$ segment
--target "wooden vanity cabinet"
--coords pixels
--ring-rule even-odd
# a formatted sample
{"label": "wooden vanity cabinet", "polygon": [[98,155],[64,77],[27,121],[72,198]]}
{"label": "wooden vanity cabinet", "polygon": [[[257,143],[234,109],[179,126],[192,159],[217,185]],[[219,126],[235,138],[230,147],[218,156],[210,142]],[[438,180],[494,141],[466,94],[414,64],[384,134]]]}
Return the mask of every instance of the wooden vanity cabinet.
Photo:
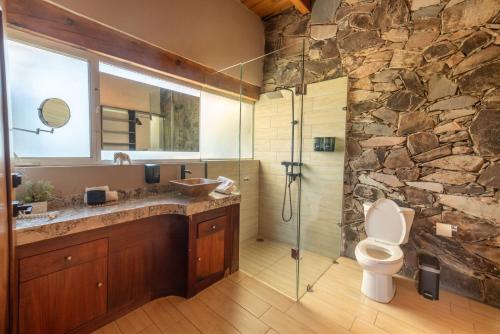
{"label": "wooden vanity cabinet", "polygon": [[109,297],[108,306],[109,310],[117,309],[143,300],[146,301],[150,299],[151,291],[149,287],[151,279],[151,245],[146,243],[139,243],[131,247],[109,254]]}
{"label": "wooden vanity cabinet", "polygon": [[16,247],[17,287],[13,293],[18,304],[14,316],[15,329],[12,333],[27,334],[39,334],[88,333],[120,317],[148,301],[161,296],[176,295],[183,297],[190,297],[238,268],[239,204],[190,216],[172,215],[156,216]]}
{"label": "wooden vanity cabinet", "polygon": [[[80,245],[33,256],[21,261],[20,278],[29,278],[19,283],[19,334],[28,334],[65,333],[106,313],[107,309],[107,263],[107,239],[102,239]],[[89,257],[88,250],[94,248],[93,257]],[[37,264],[38,274],[29,264]],[[81,258],[85,258],[89,261],[81,262]],[[22,264],[26,260],[28,264]],[[65,269],[56,270],[61,267]]]}
{"label": "wooden vanity cabinet", "polygon": [[153,224],[133,222],[118,225],[113,228],[109,237],[109,259],[108,278],[109,282],[108,303],[108,310],[111,311],[125,307],[131,304],[138,303],[150,300],[151,296],[151,279],[153,270],[152,263],[152,246],[150,238],[156,225],[161,223],[158,218]]}
{"label": "wooden vanity cabinet", "polygon": [[189,228],[189,251],[188,280],[188,288],[187,295],[190,297],[232,272],[238,270],[238,260],[234,258],[238,256],[239,232],[239,205],[234,205],[229,207],[217,209],[195,215],[190,217]]}
{"label": "wooden vanity cabinet", "polygon": [[198,224],[197,229],[198,229],[196,243],[196,277],[197,281],[203,280],[215,274],[224,272],[225,242],[226,216],[221,217],[204,222]]}

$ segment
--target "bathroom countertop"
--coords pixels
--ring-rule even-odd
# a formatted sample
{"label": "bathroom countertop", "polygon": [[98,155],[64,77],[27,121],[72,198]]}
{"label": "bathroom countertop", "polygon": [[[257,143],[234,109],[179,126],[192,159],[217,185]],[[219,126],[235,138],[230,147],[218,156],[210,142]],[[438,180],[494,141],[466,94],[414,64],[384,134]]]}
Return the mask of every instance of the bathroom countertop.
{"label": "bathroom countertop", "polygon": [[16,245],[22,245],[90,230],[149,217],[168,214],[173,214],[189,216],[195,214],[240,203],[240,195],[225,195],[214,192],[207,196],[201,197],[187,197],[175,192],[170,192],[144,198],[122,201],[109,205],[94,207],[70,207],[58,210],[59,214],[53,219],[46,218],[34,219],[18,219],[14,231]]}

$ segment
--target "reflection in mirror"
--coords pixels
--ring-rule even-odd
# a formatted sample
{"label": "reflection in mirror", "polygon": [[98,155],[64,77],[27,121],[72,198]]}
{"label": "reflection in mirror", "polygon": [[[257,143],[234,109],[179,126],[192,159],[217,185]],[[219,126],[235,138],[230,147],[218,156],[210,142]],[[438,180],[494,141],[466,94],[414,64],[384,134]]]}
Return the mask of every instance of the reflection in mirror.
{"label": "reflection in mirror", "polygon": [[100,72],[100,95],[102,130],[102,149],[107,150],[156,151],[185,152],[199,152],[199,136],[200,102],[199,96],[195,96],[113,75],[108,73]]}
{"label": "reflection in mirror", "polygon": [[71,116],[70,109],[68,105],[64,100],[56,98],[50,98],[43,101],[38,109],[38,113],[39,117],[43,124],[49,127],[54,128],[59,128],[67,124]]}

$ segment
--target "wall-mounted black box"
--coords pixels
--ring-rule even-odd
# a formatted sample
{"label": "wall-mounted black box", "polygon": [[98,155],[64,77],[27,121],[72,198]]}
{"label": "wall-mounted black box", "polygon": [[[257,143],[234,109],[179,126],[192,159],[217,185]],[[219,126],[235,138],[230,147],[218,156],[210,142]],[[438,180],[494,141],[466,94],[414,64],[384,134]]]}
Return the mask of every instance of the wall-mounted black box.
{"label": "wall-mounted black box", "polygon": [[144,165],[145,169],[145,182],[149,184],[159,183],[160,181],[160,165],[156,164],[146,164]]}
{"label": "wall-mounted black box", "polygon": [[314,151],[327,152],[333,152],[335,149],[335,137],[315,137],[314,140]]}

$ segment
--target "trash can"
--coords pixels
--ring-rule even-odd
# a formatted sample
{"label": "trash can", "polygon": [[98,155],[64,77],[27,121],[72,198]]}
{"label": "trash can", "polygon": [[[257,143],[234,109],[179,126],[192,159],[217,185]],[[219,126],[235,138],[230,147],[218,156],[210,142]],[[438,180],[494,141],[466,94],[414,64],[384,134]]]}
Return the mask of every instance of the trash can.
{"label": "trash can", "polygon": [[439,290],[440,268],[440,264],[438,258],[427,254],[419,254],[418,259],[418,266],[419,270],[418,277],[418,292],[426,298],[433,300],[439,300]]}

